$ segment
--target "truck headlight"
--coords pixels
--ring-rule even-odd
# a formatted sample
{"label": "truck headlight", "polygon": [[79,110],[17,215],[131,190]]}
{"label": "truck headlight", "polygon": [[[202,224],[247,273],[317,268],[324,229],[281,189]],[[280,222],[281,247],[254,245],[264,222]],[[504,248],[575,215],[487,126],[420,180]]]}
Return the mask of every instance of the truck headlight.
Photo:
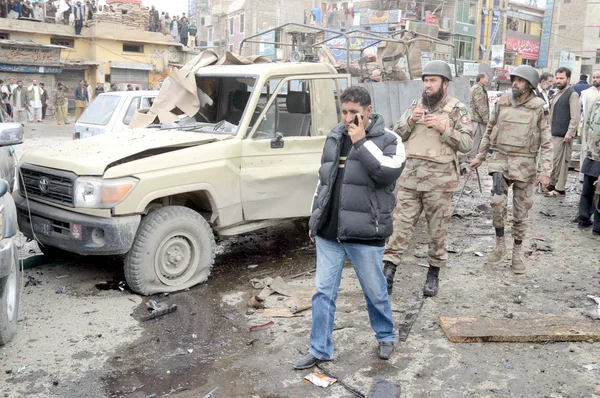
{"label": "truck headlight", "polygon": [[93,208],[111,208],[124,200],[137,184],[138,180],[134,178],[125,178],[106,180],[101,178],[89,177],[80,177],[75,181],[74,190],[74,203],[75,207]]}

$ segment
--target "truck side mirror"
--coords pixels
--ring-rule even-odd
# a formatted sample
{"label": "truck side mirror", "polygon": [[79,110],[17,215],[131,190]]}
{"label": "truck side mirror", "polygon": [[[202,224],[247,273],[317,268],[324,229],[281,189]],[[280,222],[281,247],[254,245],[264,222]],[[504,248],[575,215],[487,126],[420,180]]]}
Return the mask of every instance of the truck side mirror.
{"label": "truck side mirror", "polygon": [[283,139],[284,137],[282,133],[277,132],[275,136],[271,141],[271,148],[275,149],[279,149],[284,147],[284,141]]}
{"label": "truck side mirror", "polygon": [[0,147],[15,145],[20,144],[23,142],[24,131],[23,126],[19,123],[0,123]]}

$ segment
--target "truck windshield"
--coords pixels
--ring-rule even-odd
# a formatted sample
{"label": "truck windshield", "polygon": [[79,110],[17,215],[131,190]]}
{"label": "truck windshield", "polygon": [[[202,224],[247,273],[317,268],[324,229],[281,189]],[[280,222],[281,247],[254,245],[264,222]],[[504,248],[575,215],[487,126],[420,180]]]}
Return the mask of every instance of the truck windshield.
{"label": "truck windshield", "polygon": [[[176,127],[167,123],[163,124],[162,129],[168,129],[184,128],[190,130],[231,134],[236,134],[245,112],[256,83],[256,78],[244,76],[197,76],[196,79],[200,108],[195,116],[181,119]],[[253,115],[253,119],[257,118],[260,110],[256,109]]]}
{"label": "truck windshield", "polygon": [[78,123],[98,125],[104,126],[108,124],[120,100],[120,96],[110,95],[100,95],[89,105],[78,120]]}

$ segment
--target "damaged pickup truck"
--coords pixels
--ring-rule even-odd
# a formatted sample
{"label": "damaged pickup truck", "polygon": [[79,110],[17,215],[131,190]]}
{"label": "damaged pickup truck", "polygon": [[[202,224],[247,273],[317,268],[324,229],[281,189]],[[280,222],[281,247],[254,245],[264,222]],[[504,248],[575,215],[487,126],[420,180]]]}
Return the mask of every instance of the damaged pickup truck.
{"label": "damaged pickup truck", "polygon": [[245,233],[279,223],[283,219],[303,218],[310,215],[310,205],[316,184],[320,158],[326,135],[341,119],[339,96],[349,83],[349,76],[337,74],[332,66],[320,63],[271,63],[230,55],[223,61],[210,52],[204,52],[167,80],[147,114],[137,114],[131,124],[151,126],[66,143],[57,148],[25,153],[21,161],[22,182],[14,194],[20,229],[25,235],[38,241],[44,253],[64,251],[85,255],[123,255],[127,283],[133,291],[144,295],[181,290],[205,281],[209,276],[215,257],[215,235],[228,236]]}

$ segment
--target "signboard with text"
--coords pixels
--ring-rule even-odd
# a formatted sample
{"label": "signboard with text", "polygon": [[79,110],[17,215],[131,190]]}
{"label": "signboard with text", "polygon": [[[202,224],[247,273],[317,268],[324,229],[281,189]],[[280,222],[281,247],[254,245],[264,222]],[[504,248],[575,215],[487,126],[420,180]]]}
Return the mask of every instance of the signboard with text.
{"label": "signboard with text", "polygon": [[537,60],[539,56],[540,52],[540,43],[535,41],[515,38],[516,37],[507,36],[506,41],[506,50],[516,51],[518,55],[525,59],[532,60]]}
{"label": "signboard with text", "polygon": [[60,66],[60,48],[55,48],[33,47],[8,44],[0,44],[0,58],[2,62],[8,64],[46,66]]}
{"label": "signboard with text", "polygon": [[559,67],[564,67],[569,68],[572,72],[575,66],[575,53],[570,52],[566,51],[561,51],[560,56],[559,63]]}
{"label": "signboard with text", "polygon": [[491,67],[494,68],[502,68],[504,63],[504,46],[502,45],[494,45],[492,46],[491,55]]}
{"label": "signboard with text", "polygon": [[554,0],[546,0],[546,8],[544,14],[541,36],[540,50],[538,60],[538,67],[546,67],[548,62],[548,58],[550,35],[551,31],[553,8],[554,4]]}
{"label": "signboard with text", "polygon": [[463,75],[466,76],[477,76],[479,73],[479,64],[477,63],[473,63],[465,62],[463,65]]}

